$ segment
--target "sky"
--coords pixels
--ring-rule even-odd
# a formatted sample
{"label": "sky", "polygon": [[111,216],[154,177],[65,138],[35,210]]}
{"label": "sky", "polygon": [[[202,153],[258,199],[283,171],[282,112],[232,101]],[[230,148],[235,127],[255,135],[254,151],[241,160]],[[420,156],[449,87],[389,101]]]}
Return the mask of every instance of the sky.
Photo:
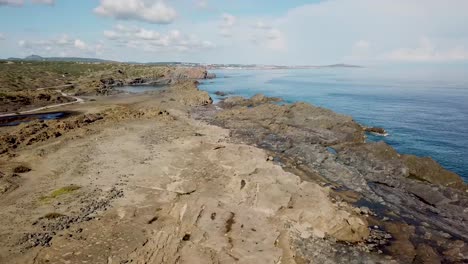
{"label": "sky", "polygon": [[94,57],[122,61],[154,62],[161,61],[176,61],[210,63],[275,64],[280,65],[317,65],[337,63],[364,64],[413,63],[435,64],[468,63],[468,0],[236,0],[0,0],[0,58],[23,57],[33,54],[50,57]]}

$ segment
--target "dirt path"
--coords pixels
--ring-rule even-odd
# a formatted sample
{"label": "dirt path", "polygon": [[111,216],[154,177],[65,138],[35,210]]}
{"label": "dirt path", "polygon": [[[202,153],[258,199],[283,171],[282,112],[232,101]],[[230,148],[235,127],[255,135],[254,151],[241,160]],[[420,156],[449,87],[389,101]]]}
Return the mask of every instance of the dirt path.
{"label": "dirt path", "polygon": [[[345,241],[358,241],[369,235],[366,220],[356,215],[348,205],[334,203],[329,197],[329,189],[314,183],[301,181],[298,176],[284,171],[280,166],[270,161],[266,152],[251,146],[229,143],[229,131],[190,119],[184,111],[176,108],[168,110],[175,119],[161,120],[138,120],[106,124],[22,152],[12,161],[32,167],[32,171],[21,175],[22,183],[19,188],[3,197],[0,202],[0,263],[260,263],[302,263],[297,240],[309,251],[321,252],[319,260],[326,264],[327,258],[337,255],[323,236]],[[356,260],[376,261],[382,257],[359,250],[355,247],[346,247],[340,259],[352,263]],[[80,188],[55,196],[51,195],[69,185]],[[154,105],[151,100],[144,103]]]}
{"label": "dirt path", "polygon": [[[4,117],[13,116],[32,113],[44,110],[62,107],[74,104],[80,103],[84,103],[83,99],[78,97],[69,95],[65,93],[61,90],[55,90],[56,92],[61,94],[63,96],[69,98],[71,98],[76,101],[52,105],[36,108],[30,110],[24,111],[17,113],[9,113],[0,115],[0,117]],[[61,86],[47,87],[43,88],[39,88],[36,90],[41,90],[52,89],[70,87],[74,85],[63,85]]]}

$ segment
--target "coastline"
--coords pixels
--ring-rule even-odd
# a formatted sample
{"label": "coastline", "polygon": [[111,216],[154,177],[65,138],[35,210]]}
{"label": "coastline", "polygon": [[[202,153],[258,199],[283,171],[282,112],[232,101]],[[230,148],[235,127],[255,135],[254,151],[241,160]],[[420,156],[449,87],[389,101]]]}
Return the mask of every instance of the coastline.
{"label": "coastline", "polygon": [[[436,234],[442,230],[446,237],[454,237],[466,242],[467,219],[464,215],[468,204],[467,185],[460,176],[443,168],[431,158],[399,154],[390,146],[383,142],[365,142],[365,136],[358,130],[365,131],[366,127],[356,123],[353,119],[326,109],[299,102],[279,106],[275,104],[281,98],[269,98],[258,94],[250,99],[237,97],[226,98],[218,103],[220,113],[210,109],[204,113],[197,113],[198,118],[215,125],[230,129],[232,140],[238,143],[247,143],[270,152],[284,169],[303,176],[305,180],[319,180],[324,185],[329,185],[339,193],[346,194],[337,200],[346,200],[359,207],[370,208],[376,213],[374,221],[387,230],[393,230],[396,234],[391,233],[398,240],[406,236],[400,233],[411,232],[407,238],[412,241],[423,241],[421,234],[434,238],[442,236]],[[319,121],[310,126],[311,119],[306,118],[318,113],[323,113],[324,118],[338,119],[337,126],[355,126],[360,127],[352,132],[358,134],[343,138],[333,138],[331,142],[323,139],[309,138],[304,134],[311,133],[319,133],[312,126],[322,126]],[[397,253],[409,250],[404,248],[389,249],[397,255],[407,253]],[[335,128],[329,121],[324,121],[326,129]],[[455,206],[453,211],[446,207],[447,202]],[[461,199],[449,199],[452,195],[465,197]],[[418,246],[414,244],[413,251],[419,251]],[[303,120],[289,121],[298,117]],[[298,131],[282,127],[289,126]],[[412,259],[402,257],[406,262]],[[332,146],[333,152],[326,150]],[[385,224],[390,218],[392,223]],[[404,244],[411,245],[406,242],[398,241]],[[447,244],[439,241],[438,244]],[[306,146],[311,144],[315,147]]]}
{"label": "coastline", "polygon": [[201,83],[201,89],[209,91],[215,101],[224,98],[215,94],[216,91],[250,97],[257,93],[262,93],[267,96],[280,97],[289,103],[303,101],[318,106],[330,109],[338,113],[352,116],[359,123],[366,126],[375,126],[384,128],[390,136],[383,138],[369,134],[369,140],[374,141],[382,140],[396,149],[400,153],[431,157],[445,168],[458,174],[468,183],[468,165],[462,157],[468,155],[467,151],[468,141],[464,135],[467,128],[465,122],[468,112],[464,102],[466,98],[466,90],[460,89],[467,86],[458,86],[452,89],[453,85],[450,80],[443,79],[438,87],[431,86],[429,81],[416,78],[412,80],[405,81],[394,78],[396,74],[386,73],[388,69],[370,70],[366,69],[358,70],[325,70],[285,71],[281,73],[270,71],[260,73],[245,71],[213,71],[221,77],[214,80]]}
{"label": "coastline", "polygon": [[[137,95],[96,97],[96,101],[67,106],[63,109],[85,111],[84,115],[68,119],[21,125],[15,130],[25,140],[3,155],[0,170],[7,173],[21,163],[33,170],[7,179],[18,185],[1,195],[2,233],[10,238],[1,242],[1,247],[12,252],[0,251],[0,259],[10,257],[18,262],[33,258],[40,261],[85,260],[88,255],[95,261],[102,259],[145,261],[204,261],[208,263],[224,260],[246,262],[253,259],[280,260],[285,263],[300,263],[305,260],[357,263],[361,261],[388,263],[422,261],[429,258],[446,262],[467,261],[467,221],[465,212],[468,202],[467,185],[429,160],[400,154],[384,143],[365,143],[364,128],[350,117],[304,103],[277,105],[278,99],[259,95],[249,99],[236,97],[214,106],[207,92],[197,90],[197,83],[183,78],[164,91]],[[72,183],[81,186],[79,190],[37,204],[39,197],[50,197],[49,192]],[[104,241],[114,241],[117,249],[121,243],[136,247],[120,252],[104,249],[111,245]],[[34,246],[24,250],[25,243],[15,244],[24,233],[28,234],[26,245],[32,241]],[[89,214],[75,214],[76,209],[89,206],[96,209]],[[58,213],[57,217],[43,218],[51,212]]]}

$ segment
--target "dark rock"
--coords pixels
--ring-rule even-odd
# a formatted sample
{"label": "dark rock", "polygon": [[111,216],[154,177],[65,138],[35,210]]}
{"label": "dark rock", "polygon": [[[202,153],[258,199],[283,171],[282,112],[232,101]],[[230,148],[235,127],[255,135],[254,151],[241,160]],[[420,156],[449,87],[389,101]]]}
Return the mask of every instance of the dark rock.
{"label": "dark rock", "polygon": [[387,133],[385,129],[378,127],[364,127],[365,132],[367,132],[379,135],[387,135]]}
{"label": "dark rock", "polygon": [[19,173],[17,174],[25,173],[31,171],[31,169],[30,168],[23,165],[22,165],[15,167],[13,170],[14,173]]}
{"label": "dark rock", "polygon": [[128,82],[128,85],[140,85],[144,84],[148,82],[146,79],[142,78],[137,78],[135,79],[134,79]]}
{"label": "dark rock", "polygon": [[220,91],[216,91],[214,94],[218,96],[224,97],[228,95],[227,93]]}

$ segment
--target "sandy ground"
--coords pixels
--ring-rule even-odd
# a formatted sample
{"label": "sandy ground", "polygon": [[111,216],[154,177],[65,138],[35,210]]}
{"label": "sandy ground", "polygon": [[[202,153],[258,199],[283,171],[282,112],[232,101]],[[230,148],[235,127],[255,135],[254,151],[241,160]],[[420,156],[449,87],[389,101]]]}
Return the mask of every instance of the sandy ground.
{"label": "sandy ground", "polygon": [[[170,116],[104,122],[73,131],[61,137],[18,150],[12,157],[1,157],[0,171],[7,172],[19,164],[28,167],[32,171],[16,174],[16,188],[0,196],[0,263],[310,263],[300,252],[295,241],[300,240],[311,250],[324,251],[324,238],[355,243],[366,239],[369,233],[366,219],[358,215],[345,203],[335,203],[330,197],[330,190],[316,183],[302,181],[298,176],[285,171],[262,150],[251,146],[229,143],[229,131],[191,119],[187,113],[188,107],[170,100],[164,94],[108,97],[78,105],[67,106],[67,111],[98,112],[110,106],[123,105],[130,108],[159,107],[167,110]],[[366,254],[361,260],[368,259],[369,263],[391,261],[376,254]],[[320,263],[334,263],[326,258]],[[352,259],[362,253],[347,256]]]}

